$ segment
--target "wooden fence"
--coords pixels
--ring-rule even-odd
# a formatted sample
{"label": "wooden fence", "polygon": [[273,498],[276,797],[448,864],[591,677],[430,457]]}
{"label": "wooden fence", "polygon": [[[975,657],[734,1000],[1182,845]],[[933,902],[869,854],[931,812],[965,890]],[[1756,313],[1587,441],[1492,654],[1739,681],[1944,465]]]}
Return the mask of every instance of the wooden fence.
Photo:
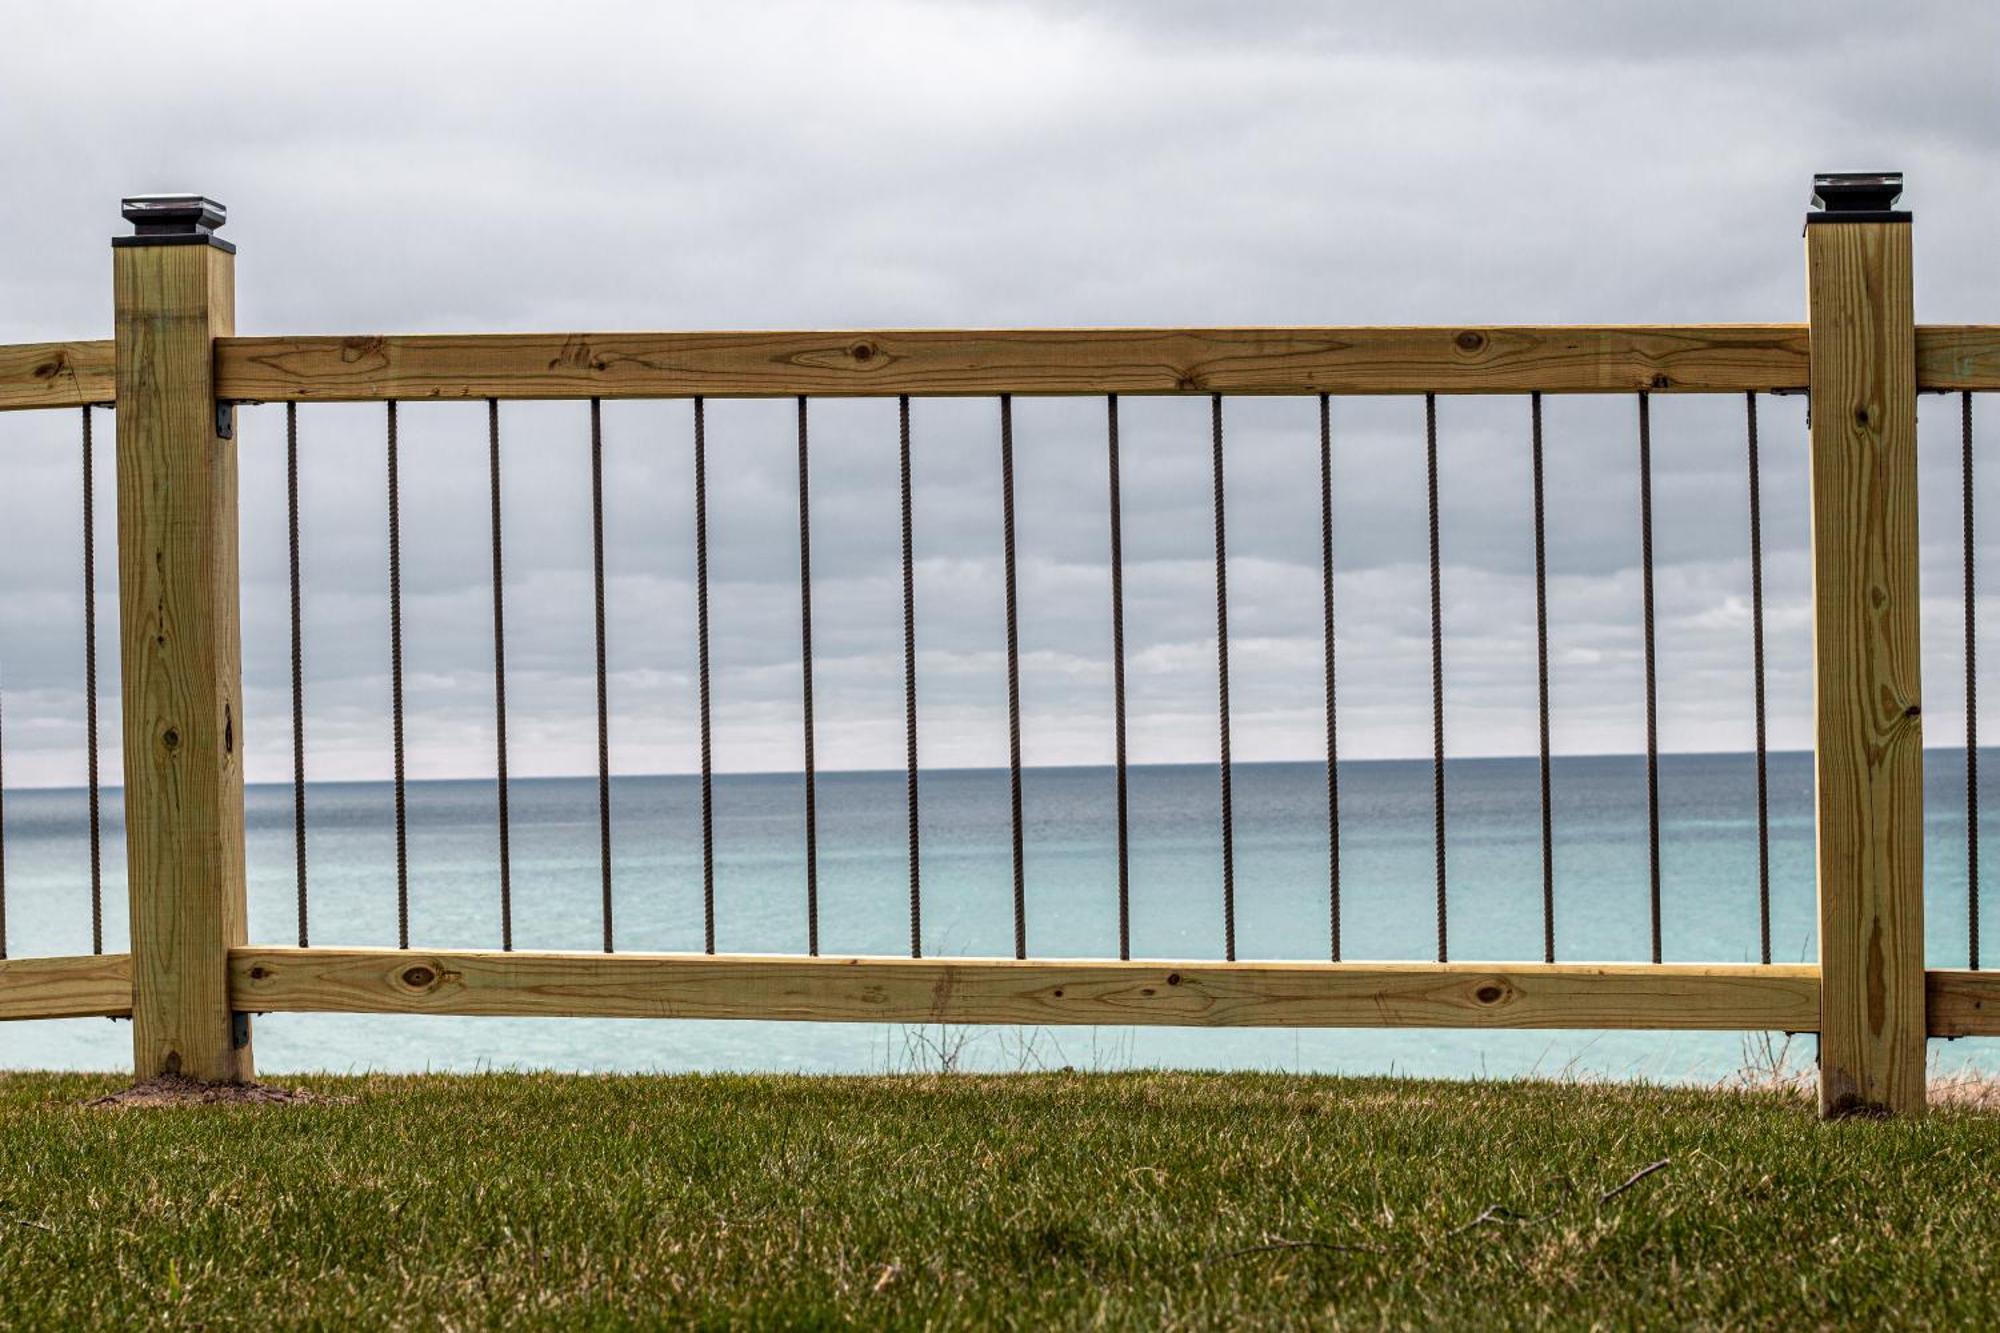
{"label": "wooden fence", "polygon": [[[1909,214],[1891,211],[1899,179],[1846,177],[1818,181],[1824,207],[1806,226],[1807,322],[1769,325],[1164,329],[306,337],[236,337],[233,312],[234,250],[214,234],[221,210],[189,196],[129,202],[139,233],[114,242],[114,338],[0,347],[0,409],[116,405],[119,578],[131,953],[0,961],[0,1018],[131,1016],[137,1073],[242,1081],[253,1075],[249,1015],[270,1012],[659,1016],[965,1023],[1727,1029],[1817,1032],[1823,1112],[1922,1112],[1927,1036],[2000,1035],[2000,982],[1980,971],[1925,971],[1917,561],[1916,395],[2000,389],[2000,328],[1914,324]],[[1128,961],[622,954],[270,947],[247,941],[236,471],[231,405],[246,402],[942,395],[1810,393],[1820,960],[1814,965]]]}

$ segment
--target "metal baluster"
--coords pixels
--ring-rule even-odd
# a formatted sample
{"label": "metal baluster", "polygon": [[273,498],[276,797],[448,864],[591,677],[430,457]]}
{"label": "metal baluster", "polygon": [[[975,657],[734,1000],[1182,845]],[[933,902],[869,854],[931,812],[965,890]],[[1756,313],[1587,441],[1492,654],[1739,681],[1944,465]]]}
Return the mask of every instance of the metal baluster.
{"label": "metal baluster", "polygon": [[1968,391],[1961,393],[1963,541],[1963,592],[1964,608],[1968,929],[1968,968],[1980,969],[1979,908],[1979,837],[1975,582],[1974,468],[1972,393]]}
{"label": "metal baluster", "polygon": [[1236,955],[1235,904],[1229,657],[1226,564],[1227,560],[1223,412],[1221,394],[1211,395],[1212,455],[1217,625],[1220,808],[1225,958],[1234,962]]}
{"label": "metal baluster", "polygon": [[1435,394],[1425,394],[1430,593],[1433,736],[1433,794],[1437,961],[1448,961],[1445,746],[1443,700],[1443,623],[1442,619],[1437,426]]}
{"label": "metal baluster", "polygon": [[496,743],[496,785],[498,848],[503,950],[512,950],[509,757],[506,691],[501,463],[498,400],[488,399],[490,520],[492,578]]}
{"label": "metal baluster", "polygon": [[297,938],[299,948],[308,947],[308,903],[303,672],[300,532],[298,465],[297,403],[286,403],[287,474],[293,776]]}
{"label": "metal baluster", "polygon": [[1538,392],[1531,394],[1533,505],[1537,614],[1539,762],[1543,912],[1544,962],[1556,962],[1552,809],[1551,725],[1546,544],[1544,454],[1542,395]]}
{"label": "metal baluster", "polygon": [[1647,797],[1649,860],[1649,896],[1651,920],[1651,958],[1654,963],[1662,962],[1662,914],[1655,613],[1652,520],[1652,482],[1649,395],[1643,391],[1638,394],[1639,454],[1641,497],[1643,629],[1647,749]]}
{"label": "metal baluster", "polygon": [[810,554],[808,420],[807,397],[801,394],[797,397],[802,669],[802,694],[805,798],[804,802],[808,944],[809,954],[816,956],[819,952],[813,684],[812,617]]}
{"label": "metal baluster", "polygon": [[922,957],[919,803],[916,631],[914,585],[910,413],[909,397],[905,394],[898,399],[901,523],[901,544],[906,742],[906,799],[909,882],[910,946],[912,958]]}
{"label": "metal baluster", "polygon": [[1122,503],[1119,461],[1119,423],[1117,395],[1107,395],[1107,441],[1113,654],[1115,783],[1117,827],[1119,959],[1130,959],[1130,882],[1128,778],[1126,732],[1126,695],[1122,561]]}
{"label": "metal baluster", "polygon": [[1013,887],[1014,945],[1016,959],[1026,957],[1026,927],[1020,709],[1012,425],[1011,395],[1000,395],[1007,673],[1008,677],[1010,798]]}
{"label": "metal baluster", "polygon": [[1342,954],[1340,826],[1337,739],[1335,602],[1334,591],[1331,436],[1329,395],[1319,395],[1321,532],[1327,805],[1328,810],[1330,961],[1339,962]]}
{"label": "metal baluster", "polygon": [[601,894],[602,950],[607,953],[613,952],[613,888],[606,626],[603,491],[603,449],[600,399],[590,399],[590,443],[592,498],[593,569],[598,763],[598,788]]}
{"label": "metal baluster", "polygon": [[91,408],[87,405],[81,409],[82,471],[82,526],[84,602],[84,643],[86,730],[92,954],[103,953],[103,929],[100,758],[97,691],[94,535],[93,437]]}
{"label": "metal baluster", "polygon": [[1760,471],[1756,391],[1746,392],[1747,442],[1749,485],[1753,650],[1753,685],[1758,823],[1760,958],[1765,965],[1771,962],[1770,825],[1769,815],[1766,707],[1766,681],[1763,602]]}
{"label": "metal baluster", "polygon": [[705,447],[705,404],[701,396],[693,399],[695,524],[698,642],[698,686],[700,737],[700,818],[702,839],[704,952],[712,955],[716,952],[715,921],[711,699],[709,639],[708,562]]}
{"label": "metal baluster", "polygon": [[[410,948],[403,673],[402,652],[401,587],[397,404],[393,399],[387,403],[387,466],[392,690],[392,719],[397,896],[398,948]],[[503,921],[503,931],[510,943],[512,935]]]}

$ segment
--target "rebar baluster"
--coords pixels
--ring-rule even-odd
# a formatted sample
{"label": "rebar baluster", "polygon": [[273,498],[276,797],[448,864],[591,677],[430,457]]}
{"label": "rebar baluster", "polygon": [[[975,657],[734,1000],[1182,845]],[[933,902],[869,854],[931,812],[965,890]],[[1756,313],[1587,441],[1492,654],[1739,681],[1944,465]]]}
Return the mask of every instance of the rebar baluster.
{"label": "rebar baluster", "polygon": [[1319,395],[1321,532],[1327,805],[1328,813],[1330,961],[1339,962],[1342,954],[1341,881],[1338,756],[1337,743],[1335,602],[1334,593],[1331,430],[1329,394]]}
{"label": "rebar baluster", "polygon": [[1963,583],[1965,666],[1966,789],[1968,915],[1968,967],[1975,971],[1980,969],[1978,759],[1975,600],[1976,596],[1975,563],[1973,418],[1971,391],[1961,393],[1963,540]]}
{"label": "rebar baluster", "polygon": [[1437,961],[1448,962],[1445,741],[1444,736],[1443,633],[1441,582],[1437,424],[1435,394],[1425,394],[1431,634],[1433,741],[1433,794]]}
{"label": "rebar baluster", "polygon": [[1749,517],[1753,646],[1753,686],[1758,824],[1760,960],[1767,965],[1771,960],[1770,828],[1768,794],[1765,645],[1764,638],[1760,476],[1757,395],[1752,390],[1746,394]]}
{"label": "rebar baluster", "polygon": [[91,409],[87,404],[81,410],[82,495],[85,693],[92,954],[103,953],[102,851],[101,839],[100,758],[97,693],[94,534],[93,435]]}
{"label": "rebar baluster", "polygon": [[1226,961],[1235,961],[1236,951],[1230,691],[1226,568],[1227,560],[1223,411],[1222,396],[1211,394],[1212,456],[1216,586],[1218,685],[1220,810],[1225,952]]}
{"label": "rebar baluster", "polygon": [[1647,793],[1651,935],[1651,961],[1662,962],[1662,915],[1655,615],[1652,519],[1652,484],[1649,393],[1638,393],[1640,493],[1641,506],[1643,627],[1647,754]]}
{"label": "rebar baluster", "polygon": [[602,948],[605,953],[613,953],[613,887],[609,745],[603,493],[603,449],[600,399],[590,399],[590,444],[591,464],[594,610],[595,618],[598,787],[601,895]]}
{"label": "rebar baluster", "polygon": [[1107,444],[1113,657],[1115,785],[1117,834],[1119,954],[1121,961],[1130,959],[1130,878],[1126,725],[1126,695],[1122,561],[1122,503],[1119,458],[1119,423],[1117,394],[1107,395]]}
{"label": "rebar baluster", "polygon": [[289,563],[292,736],[297,935],[299,948],[308,947],[308,903],[302,629],[300,530],[298,467],[297,403],[286,403],[288,535]]}
{"label": "rebar baluster", "polygon": [[397,404],[393,399],[387,403],[387,469],[392,695],[392,720],[397,898],[398,948],[410,948],[403,670],[402,649],[401,585]]}
{"label": "rebar baluster", "polygon": [[506,690],[501,462],[498,400],[488,398],[490,522],[492,577],[496,743],[496,787],[499,872],[503,951],[512,951],[509,756]]}
{"label": "rebar baluster", "polygon": [[716,952],[712,791],[712,753],[705,444],[705,405],[702,397],[693,399],[694,427],[694,482],[699,725],[700,729],[700,819],[702,840],[704,952],[711,955]]}
{"label": "rebar baluster", "polygon": [[1537,619],[1539,756],[1544,962],[1556,962],[1552,803],[1551,723],[1546,548],[1544,446],[1541,392],[1531,394],[1533,509]]}
{"label": "rebar baluster", "polygon": [[1014,947],[1016,958],[1026,958],[1026,924],[1018,638],[1012,423],[1011,395],[1001,394],[1000,405],[1006,640],[1008,686],[1010,797],[1013,891]]}
{"label": "rebar baluster", "polygon": [[912,958],[922,957],[916,642],[913,548],[913,504],[911,470],[910,397],[903,395],[898,398],[901,523],[901,545],[906,743],[906,800],[909,880],[910,946]]}
{"label": "rebar baluster", "polygon": [[808,404],[805,394],[797,397],[802,669],[802,695],[805,797],[804,802],[808,944],[810,954],[816,957],[819,951],[816,804],[813,689],[812,613],[810,558],[810,538]]}

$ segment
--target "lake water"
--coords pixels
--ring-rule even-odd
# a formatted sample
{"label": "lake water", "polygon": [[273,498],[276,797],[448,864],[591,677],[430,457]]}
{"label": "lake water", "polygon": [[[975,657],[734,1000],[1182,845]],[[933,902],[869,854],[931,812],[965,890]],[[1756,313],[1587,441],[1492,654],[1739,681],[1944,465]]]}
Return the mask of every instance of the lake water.
{"label": "lake water", "polygon": [[[256,1020],[257,1061],[264,1071],[471,1069],[507,1065],[579,1070],[810,1070],[856,1072],[927,1067],[960,1036],[894,1025],[271,1015]],[[1564,1072],[1661,1080],[1717,1080],[1735,1072],[1747,1054],[1742,1034],[965,1028],[957,1057],[968,1068],[1132,1065],[1480,1075]],[[1754,763],[1749,755],[1667,755],[1661,765],[1665,957],[1676,961],[1754,961],[1759,956]],[[1558,958],[1643,961],[1650,955],[1644,758],[1559,758],[1553,768]],[[1541,957],[1542,920],[1537,764],[1533,759],[1454,760],[1449,766],[1449,939],[1454,960],[1523,960]],[[1343,955],[1350,959],[1428,959],[1436,939],[1429,765],[1421,760],[1342,764]],[[1234,771],[1238,955],[1245,959],[1325,958],[1329,943],[1325,785],[1323,765],[1241,764]],[[1130,772],[1132,950],[1135,957],[1220,958],[1223,949],[1216,774],[1212,766],[1137,767]],[[1029,954],[1073,958],[1117,955],[1114,792],[1109,768],[1030,769],[1025,776]],[[926,954],[992,956],[1012,953],[1011,861],[1005,770],[926,771],[921,777]],[[829,955],[908,952],[907,877],[902,773],[823,773],[818,786],[821,950]],[[729,774],[715,779],[717,947],[723,952],[804,952],[806,936],[801,777]],[[621,950],[699,951],[702,942],[698,783],[692,776],[613,780],[616,943]],[[517,780],[511,794],[515,947],[594,950],[600,942],[596,784],[594,779]],[[413,944],[436,947],[499,947],[495,797],[491,781],[412,783],[409,789],[411,931]],[[388,784],[323,784],[309,790],[311,937],[315,945],[394,945],[396,936],[392,792]],[[5,851],[10,956],[89,950],[88,859],[82,792],[9,791]],[[1774,961],[1809,961],[1815,951],[1810,756],[1790,753],[1770,759],[1772,944]],[[1930,751],[1927,762],[1927,906],[1931,966],[1964,966],[1967,951],[1963,751]],[[296,937],[290,786],[254,786],[248,794],[251,939],[288,944]],[[0,1024],[0,1067],[123,1068],[129,1060],[129,1028],[107,1020]],[[122,829],[116,792],[105,794],[105,948],[126,947]],[[1942,1066],[2000,1067],[2000,1041],[1933,1043]],[[1812,1039],[1797,1043],[1794,1060],[1810,1061]]]}

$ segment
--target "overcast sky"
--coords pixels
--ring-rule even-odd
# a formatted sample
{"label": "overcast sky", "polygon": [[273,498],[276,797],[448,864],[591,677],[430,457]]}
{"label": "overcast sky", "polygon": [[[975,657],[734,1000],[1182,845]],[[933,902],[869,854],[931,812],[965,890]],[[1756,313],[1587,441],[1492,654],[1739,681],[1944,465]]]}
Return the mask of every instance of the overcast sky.
{"label": "overcast sky", "polygon": [[[76,1],[13,24],[0,51],[0,342],[109,336],[109,250],[121,194],[201,190],[229,205],[243,334],[917,326],[1784,321],[1804,318],[1801,220],[1815,170],[1901,168],[1915,214],[1919,320],[2000,320],[2000,9],[1956,4],[1397,5],[599,4],[569,10],[487,3],[117,6]],[[1025,758],[1031,763],[1107,762],[1111,753],[1104,407],[1091,399],[1016,403]],[[1667,396],[1654,406],[1662,743],[1669,749],[1741,749],[1752,738],[1743,401]],[[1316,404],[1306,399],[1227,403],[1236,756],[1312,759],[1321,745]],[[1356,757],[1428,753],[1429,699],[1421,400],[1334,401],[1343,739]],[[1547,404],[1554,739],[1566,753],[1642,746],[1635,404],[1560,398]],[[1527,403],[1516,398],[1440,402],[1450,747],[1459,755],[1533,752],[1535,682]],[[792,404],[714,402],[709,409],[717,766],[783,770],[799,763],[797,541]],[[605,406],[614,765],[625,772],[695,766],[690,407],[678,401]],[[411,773],[474,776],[493,767],[484,413],[477,404],[404,409],[404,523]],[[1207,401],[1147,399],[1123,404],[1132,758],[1206,760],[1216,749]],[[815,404],[813,466],[819,764],[828,769],[901,763],[901,637],[893,402]],[[510,701],[516,772],[588,772],[594,763],[587,408],[505,405]],[[385,777],[389,742],[382,409],[338,406],[301,411],[309,765],[317,777]],[[913,406],[924,763],[1006,761],[996,405],[922,400]],[[76,783],[83,773],[76,415],[0,415],[9,517],[0,528],[0,652],[9,783]],[[290,773],[282,408],[241,414],[247,736],[253,780]],[[1803,407],[1790,398],[1762,403],[1773,743],[1805,745],[1809,691]],[[1955,401],[1923,404],[1927,729],[1933,745],[1960,735]],[[111,417],[99,414],[99,602],[106,747],[118,737]]]}

